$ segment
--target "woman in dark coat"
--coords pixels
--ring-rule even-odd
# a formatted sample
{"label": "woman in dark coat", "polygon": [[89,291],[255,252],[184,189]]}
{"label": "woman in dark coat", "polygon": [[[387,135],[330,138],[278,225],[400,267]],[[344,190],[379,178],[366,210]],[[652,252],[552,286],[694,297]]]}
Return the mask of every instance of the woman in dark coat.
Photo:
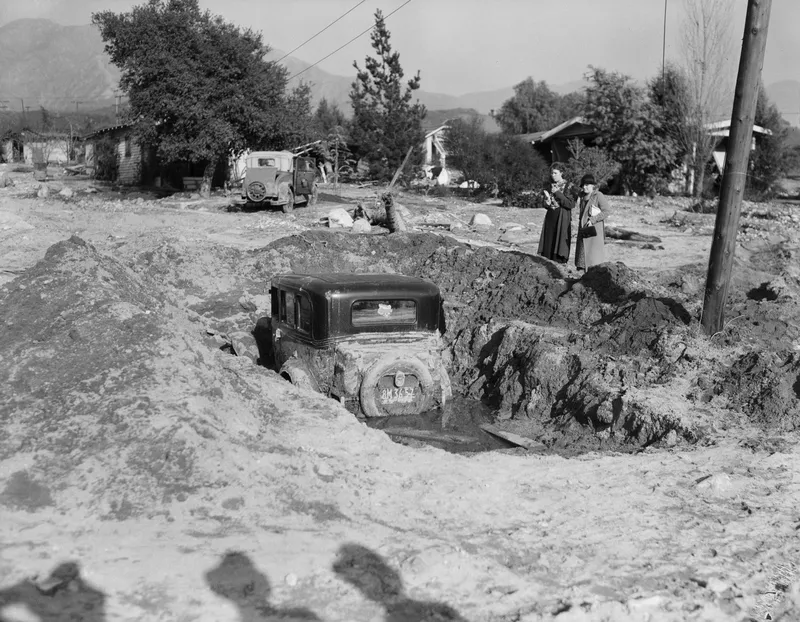
{"label": "woman in dark coat", "polygon": [[567,263],[570,254],[571,234],[571,215],[574,202],[566,193],[566,182],[563,176],[563,170],[555,163],[551,168],[550,190],[543,190],[542,203],[547,210],[539,242],[538,254],[549,259],[562,263]]}

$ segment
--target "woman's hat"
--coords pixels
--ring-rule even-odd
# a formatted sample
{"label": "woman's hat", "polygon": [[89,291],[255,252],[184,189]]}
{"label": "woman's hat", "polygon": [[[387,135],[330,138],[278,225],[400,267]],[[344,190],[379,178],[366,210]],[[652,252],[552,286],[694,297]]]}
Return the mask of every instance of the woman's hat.
{"label": "woman's hat", "polygon": [[587,174],[582,177],[580,184],[582,186],[589,184],[594,185],[596,185],[595,179],[593,175],[591,174]]}

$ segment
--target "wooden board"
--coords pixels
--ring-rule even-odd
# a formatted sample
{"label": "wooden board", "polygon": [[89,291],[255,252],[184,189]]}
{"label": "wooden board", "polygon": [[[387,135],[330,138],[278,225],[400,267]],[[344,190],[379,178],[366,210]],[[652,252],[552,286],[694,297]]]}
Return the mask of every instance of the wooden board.
{"label": "wooden board", "polygon": [[490,424],[481,424],[480,427],[485,431],[501,438],[511,443],[527,449],[543,449],[545,448],[544,444],[529,438],[505,431],[497,427]]}
{"label": "wooden board", "polygon": [[387,427],[385,428],[374,428],[380,430],[389,435],[411,438],[422,440],[466,444],[479,442],[476,438],[463,435],[434,430],[429,430],[400,427]]}

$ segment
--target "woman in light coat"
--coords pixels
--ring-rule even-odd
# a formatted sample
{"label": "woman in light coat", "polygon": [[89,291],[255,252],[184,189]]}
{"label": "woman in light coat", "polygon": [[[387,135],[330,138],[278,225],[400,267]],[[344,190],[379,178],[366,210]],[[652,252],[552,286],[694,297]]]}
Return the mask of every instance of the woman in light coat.
{"label": "woman in light coat", "polygon": [[[585,174],[581,180],[580,187],[581,195],[577,203],[578,211],[578,227],[576,247],[575,264],[578,270],[585,270],[595,265],[605,262],[604,221],[610,213],[610,206],[606,197],[597,190],[593,174]],[[595,234],[591,235],[593,229]]]}

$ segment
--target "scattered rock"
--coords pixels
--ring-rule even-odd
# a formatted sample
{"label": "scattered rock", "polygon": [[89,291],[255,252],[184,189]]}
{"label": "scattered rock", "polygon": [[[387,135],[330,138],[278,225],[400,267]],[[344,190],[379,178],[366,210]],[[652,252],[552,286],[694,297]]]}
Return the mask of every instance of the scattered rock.
{"label": "scattered rock", "polygon": [[491,227],[492,223],[491,219],[485,214],[481,213],[477,213],[472,216],[470,221],[470,225],[477,228],[484,227]]}
{"label": "scattered rock", "polygon": [[337,208],[332,210],[328,214],[328,224],[330,228],[349,228],[353,226],[354,222],[352,216],[343,208]]}
{"label": "scattered rock", "polygon": [[75,193],[72,189],[68,187],[65,187],[61,189],[61,190],[58,194],[60,197],[65,198],[69,198],[73,197]]}
{"label": "scattered rock", "polygon": [[725,473],[719,473],[701,478],[697,482],[697,490],[714,495],[726,495],[730,493],[733,487],[733,486],[730,476]]}
{"label": "scattered rock", "polygon": [[257,306],[253,300],[245,296],[239,298],[238,302],[241,308],[245,311],[249,312],[253,312],[257,310]]}
{"label": "scattered rock", "polygon": [[370,223],[367,219],[363,218],[359,218],[354,221],[352,227],[352,233],[371,233],[371,227]]}
{"label": "scattered rock", "polygon": [[509,244],[530,244],[538,241],[531,234],[531,232],[521,228],[519,229],[508,230],[497,239],[501,242]]}
{"label": "scattered rock", "polygon": [[37,197],[41,199],[46,198],[49,196],[49,187],[45,184],[41,184],[38,189],[37,193]]}

